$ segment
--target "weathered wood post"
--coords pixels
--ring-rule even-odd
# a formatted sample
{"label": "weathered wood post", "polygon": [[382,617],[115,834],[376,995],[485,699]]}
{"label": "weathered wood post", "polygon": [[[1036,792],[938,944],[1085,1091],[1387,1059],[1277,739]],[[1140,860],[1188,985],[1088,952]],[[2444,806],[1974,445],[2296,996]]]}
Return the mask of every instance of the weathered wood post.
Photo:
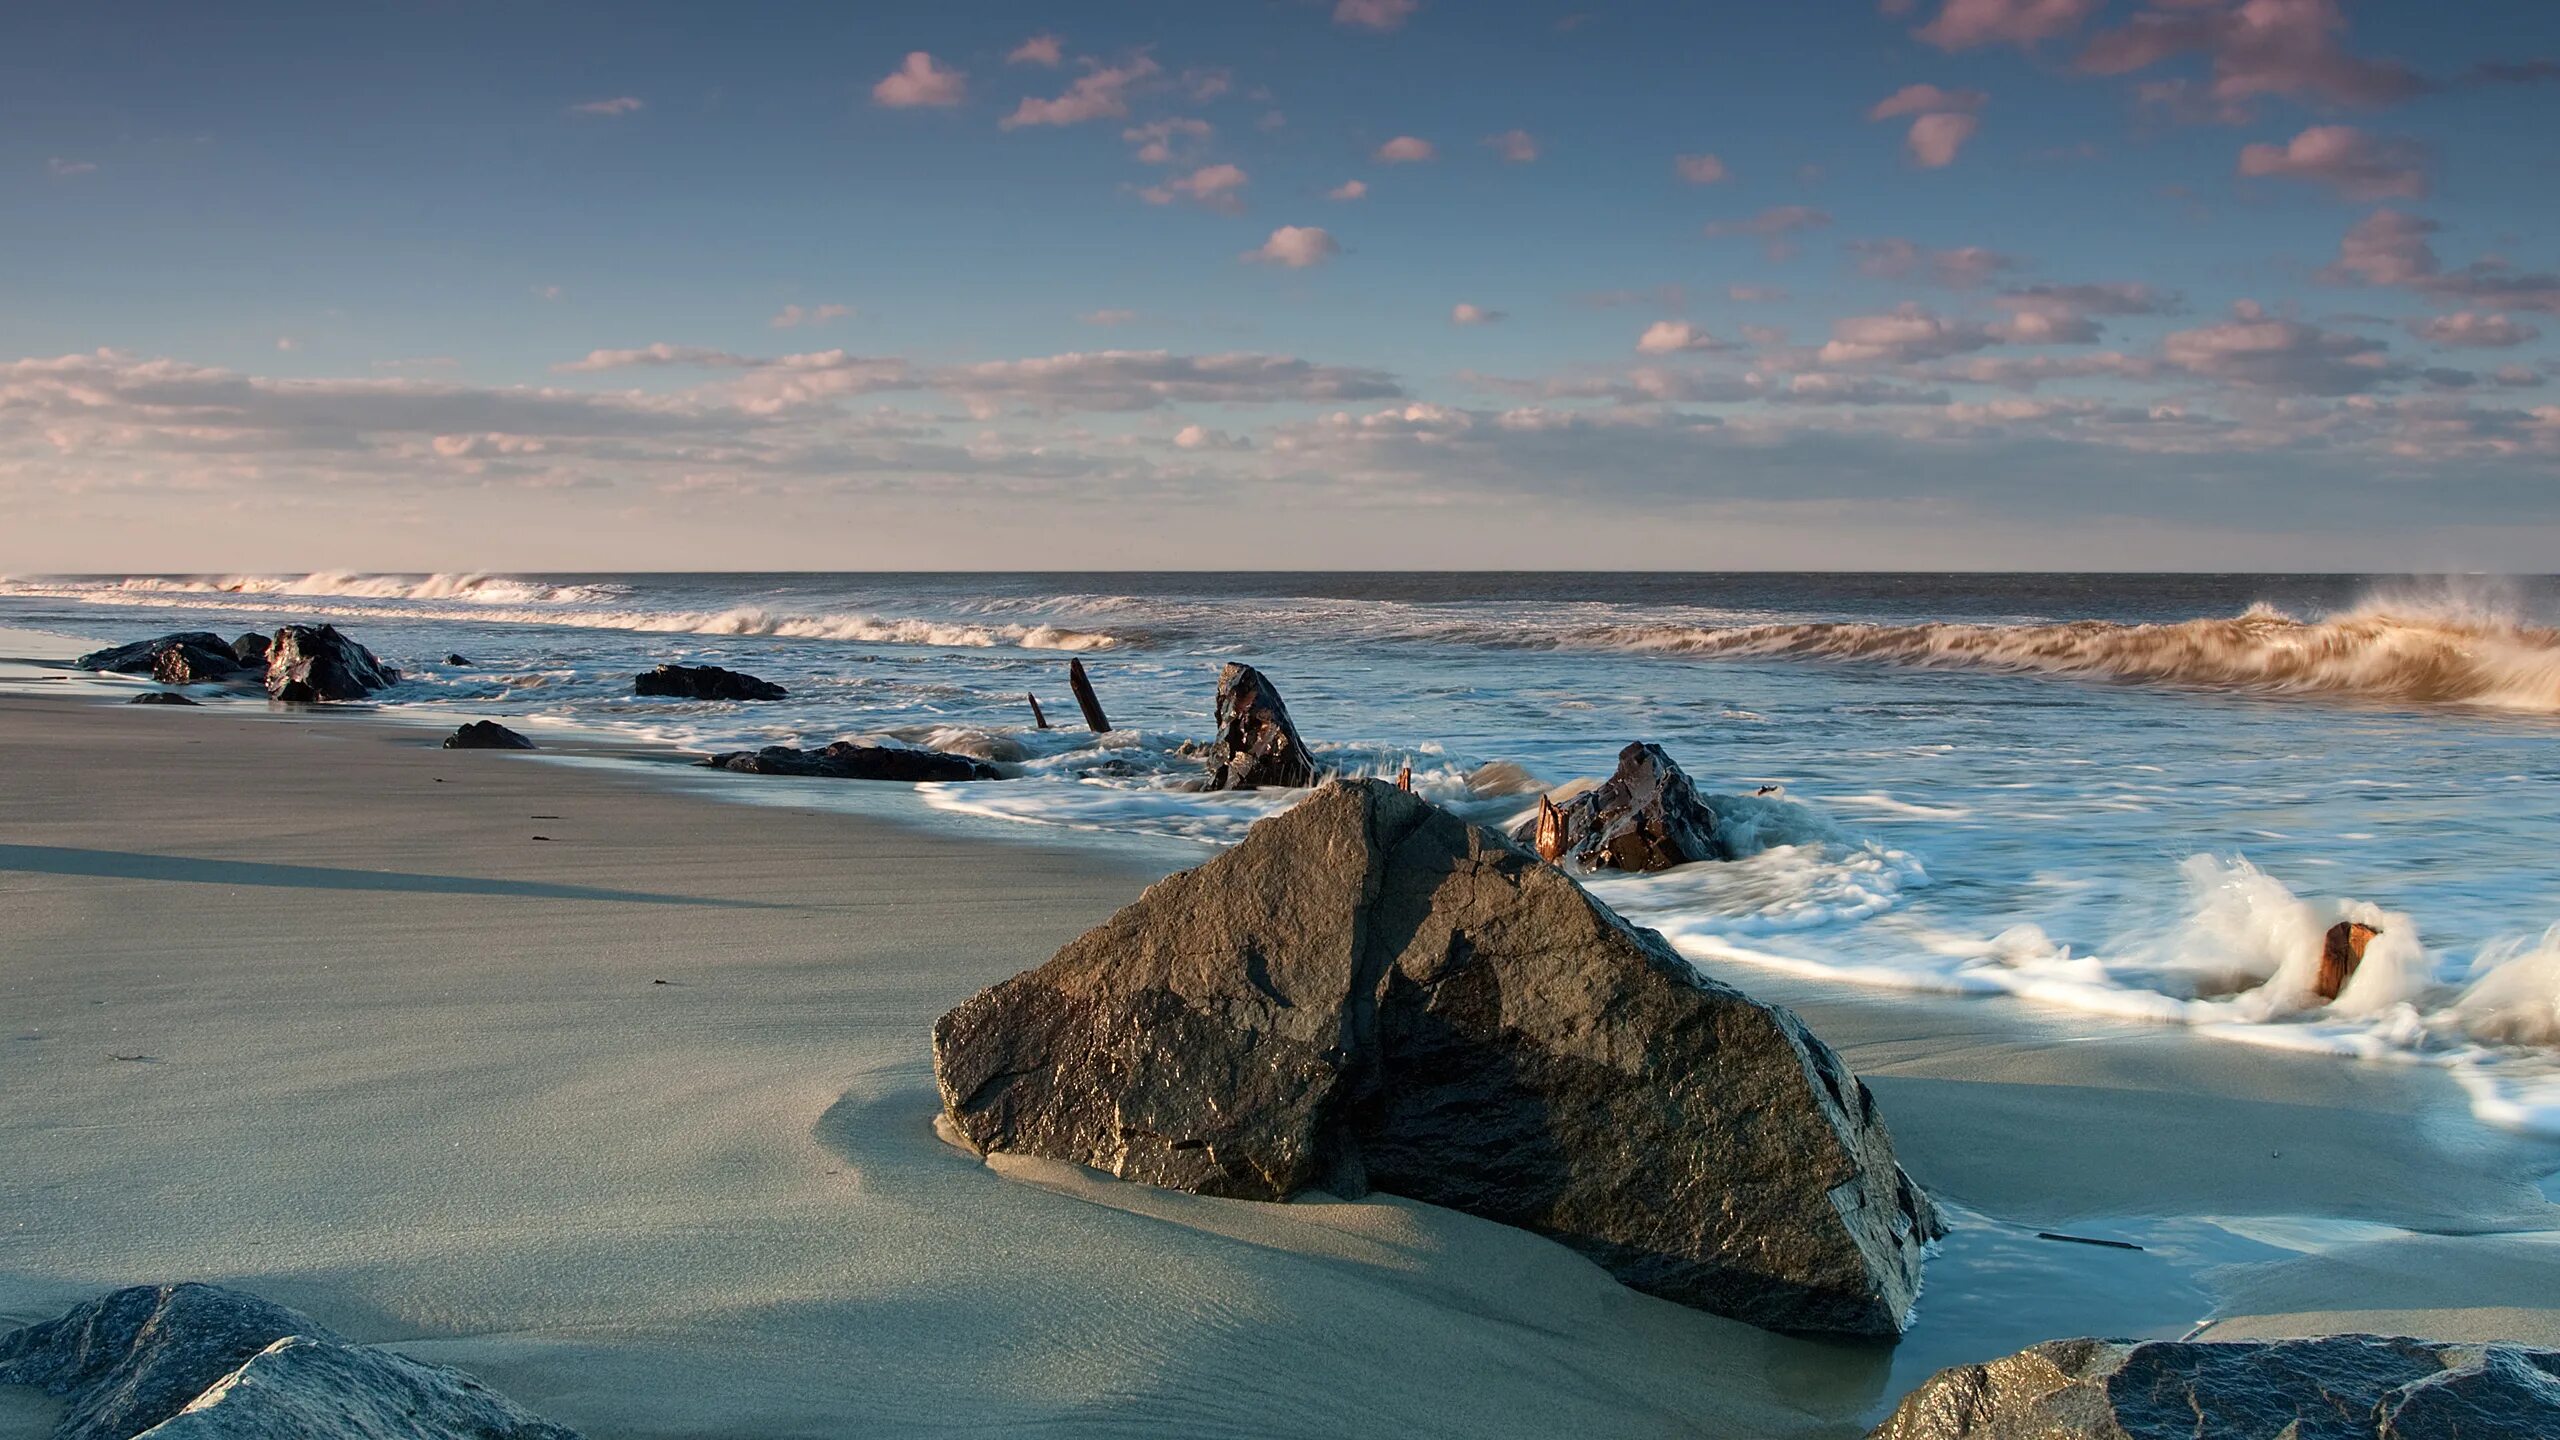
{"label": "weathered wood post", "polygon": [[1403,763],[1396,784],[1399,791],[1410,794],[1413,790],[1411,761],[1407,758]]}
{"label": "weathered wood post", "polygon": [[1046,718],[1036,694],[1027,692],[1026,697],[1034,716],[1037,730],[1047,731],[1054,728]]}
{"label": "weathered wood post", "polygon": [[2334,1001],[2359,967],[2371,939],[2380,932],[2375,928],[2358,922],[2341,921],[2326,932],[2315,989],[2322,999]]}
{"label": "weathered wood post", "polygon": [[1085,669],[1080,659],[1073,659],[1070,665],[1070,685],[1089,729],[1096,733],[1108,732],[1112,727],[1098,699]]}
{"label": "weathered wood post", "polygon": [[1558,862],[1568,847],[1564,811],[1545,795],[1541,795],[1533,845],[1540,858],[1552,864]]}

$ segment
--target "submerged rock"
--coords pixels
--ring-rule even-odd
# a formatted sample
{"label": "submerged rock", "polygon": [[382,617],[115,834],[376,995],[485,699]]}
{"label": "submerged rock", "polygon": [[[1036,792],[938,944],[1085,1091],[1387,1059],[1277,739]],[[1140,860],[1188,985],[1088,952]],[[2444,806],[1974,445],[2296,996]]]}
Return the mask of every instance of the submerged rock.
{"label": "submerged rock", "polygon": [[277,1341],[174,1417],[148,1433],[151,1440],[327,1440],[398,1436],[400,1440],[577,1440],[576,1432],[538,1418],[459,1371],[424,1364],[393,1353],[296,1336]]}
{"label": "submerged rock", "polygon": [[198,1283],[125,1288],[76,1307],[61,1318],[0,1335],[0,1383],[32,1385],[69,1401],[55,1429],[56,1440],[129,1440],[179,1412],[199,1395],[279,1339],[293,1335],[335,1339],[308,1316],[240,1292]]}
{"label": "submerged rock", "polygon": [[666,664],[634,678],[635,695],[715,700],[770,701],[786,698],[786,688],[747,674],[710,666],[696,667]]}
{"label": "submerged rock", "polygon": [[1170,877],[1038,968],[977,995],[936,1024],[936,1075],[950,1124],[980,1152],[1025,1152],[1094,1166],[1121,1177],[1210,1195],[1277,1201],[1312,1187],[1355,1196],[1370,1187],[1534,1230],[1572,1246],[1639,1290],[1774,1328],[1890,1337],[1900,1332],[1917,1290],[1924,1243],[1942,1231],[1933,1205],[1899,1168],[1871,1093],[1794,1015],[1698,975],[1653,932],[1629,925],[1561,872],[1415,797],[1364,779],[1329,784],[1201,868]]}
{"label": "submerged rock", "polygon": [[1870,1440],[2339,1440],[2539,1440],[2560,1434],[2560,1352],[2505,1345],[2450,1344],[2405,1338],[2340,1335],[2264,1342],[2122,1342],[2082,1339],[2047,1342],[1995,1361],[1944,1369],[1906,1397]]}
{"label": "submerged rock", "polygon": [[884,746],[864,746],[845,740],[814,751],[779,746],[715,755],[700,762],[707,767],[747,773],[898,782],[981,781],[1004,778],[992,765],[964,756],[937,751]]}
{"label": "submerged rock", "polygon": [[299,703],[359,700],[398,681],[399,671],[381,662],[372,652],[327,623],[315,626],[289,625],[278,628],[268,646],[265,685],[270,696],[278,700]]}
{"label": "submerged rock", "polygon": [[1316,783],[1317,768],[1298,734],[1275,687],[1255,667],[1231,662],[1221,668],[1215,704],[1219,736],[1210,758],[1211,777],[1207,789],[1213,791],[1303,787]]}
{"label": "submerged rock", "polygon": [[271,642],[268,636],[255,632],[247,632],[232,640],[230,647],[235,659],[244,666],[264,668]]}
{"label": "submerged rock", "polygon": [[196,706],[199,702],[187,696],[171,691],[148,691],[132,696],[127,703],[137,705],[161,705]]}
{"label": "submerged rock", "polygon": [[1573,869],[1648,872],[1663,870],[1680,864],[1724,857],[1715,814],[1698,796],[1692,782],[1660,746],[1639,742],[1624,747],[1611,779],[1558,805],[1542,804],[1539,816],[1515,829],[1513,838],[1536,849],[1541,857]]}
{"label": "submerged rock", "polygon": [[458,653],[449,653],[445,658],[444,663],[448,666],[463,668],[468,668],[472,666],[473,662]]}
{"label": "submerged rock", "polygon": [[77,669],[112,673],[153,674],[164,651],[180,649],[229,655],[230,646],[212,632],[180,632],[82,654],[71,663]]}
{"label": "submerged rock", "polygon": [[442,748],[457,750],[489,749],[506,750],[531,750],[536,748],[530,740],[509,728],[495,722],[483,720],[465,723],[442,741]]}

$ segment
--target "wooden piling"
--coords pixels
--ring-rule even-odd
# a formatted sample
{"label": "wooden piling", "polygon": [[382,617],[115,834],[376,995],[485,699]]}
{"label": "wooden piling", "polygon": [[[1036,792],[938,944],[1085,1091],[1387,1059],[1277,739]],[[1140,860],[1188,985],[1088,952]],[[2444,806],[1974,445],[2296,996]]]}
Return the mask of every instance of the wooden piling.
{"label": "wooden piling", "polygon": [[1026,697],[1035,720],[1036,728],[1043,731],[1050,730],[1054,728],[1046,718],[1036,694],[1027,693]]}
{"label": "wooden piling", "polygon": [[1108,732],[1112,727],[1098,699],[1080,658],[1070,662],[1069,682],[1088,728],[1096,733]]}

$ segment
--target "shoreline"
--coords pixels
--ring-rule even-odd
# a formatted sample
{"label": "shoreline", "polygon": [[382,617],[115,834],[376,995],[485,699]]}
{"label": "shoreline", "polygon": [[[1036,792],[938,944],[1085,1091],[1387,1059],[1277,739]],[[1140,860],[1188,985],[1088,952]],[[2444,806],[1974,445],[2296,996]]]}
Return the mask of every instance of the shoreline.
{"label": "shoreline", "polygon": [[[114,1282],[227,1279],[424,1358],[454,1363],[589,1435],[829,1434],[859,1415],[887,1434],[1005,1423],[1051,1433],[1110,1433],[1117,1406],[1204,1434],[1277,1413],[1364,1433],[1386,1419],[1326,1408],[1387,1385],[1338,1316],[1425,1334],[1479,1430],[1520,1434],[1609,1414],[1619,1431],[1852,1435],[1931,1369],[2071,1333],[2179,1334],[2214,1310],[2209,1336],[2363,1327],[2560,1344],[2560,1210],[2537,1184],[2560,1167],[2560,1148],[2484,1129],[2440,1072],[2220,1045],[2161,1027],[2044,1024],[2015,1006],[1828,987],[1740,967],[1708,967],[1757,997],[1791,1005],[1874,1086],[1906,1166],[1963,1221],[1931,1266],[1912,1336],[1893,1352],[1779,1338],[1632,1294],[1547,1241],[1398,1200],[1257,1206],[1156,1192],[1033,1161],[984,1166],[935,1140],[927,1026],[975,988],[1034,965],[1163,871],[1065,832],[1004,842],[790,799],[806,782],[739,776],[753,803],[704,805],[672,767],[436,749],[433,728],[365,714],[128,708],[71,694],[0,697],[0,736],[48,763],[10,778],[0,978],[20,1014],[0,1063],[24,1113],[0,1121],[0,1145],[36,1163],[0,1181],[0,1317],[29,1321]],[[1216,1379],[1231,1403],[1190,1411],[1137,1374]],[[1246,1357],[1286,1342],[1291,1393],[1254,1393]],[[963,1381],[1027,1348],[1033,1363],[993,1397]],[[2120,1253],[2036,1239],[2039,1227],[2148,1245]],[[813,1396],[812,1366],[877,1382]],[[1453,1424],[1446,1394],[1415,1423]]]}

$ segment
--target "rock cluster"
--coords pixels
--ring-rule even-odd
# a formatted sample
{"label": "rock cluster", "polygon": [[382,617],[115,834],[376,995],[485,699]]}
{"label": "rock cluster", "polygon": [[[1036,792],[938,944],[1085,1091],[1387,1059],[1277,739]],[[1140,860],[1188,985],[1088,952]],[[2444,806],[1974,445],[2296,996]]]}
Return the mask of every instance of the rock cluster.
{"label": "rock cluster", "polygon": [[1714,813],[1698,796],[1693,783],[1660,746],[1639,742],[1624,747],[1610,780],[1560,805],[1542,801],[1538,815],[1515,830],[1512,838],[1537,850],[1543,859],[1575,869],[1653,872],[1696,861],[1725,858]]}
{"label": "rock cluster", "polygon": [[1219,735],[1211,754],[1209,791],[1304,787],[1315,783],[1318,771],[1277,691],[1265,676],[1249,665],[1228,662],[1221,670],[1214,704]]}
{"label": "rock cluster", "polygon": [[[164,683],[193,683],[198,679],[228,678],[244,667],[234,654],[231,645],[212,632],[181,632],[83,654],[72,661],[76,668],[100,672],[150,675]],[[185,679],[169,680],[163,674],[185,675]]]}
{"label": "rock cluster", "polygon": [[710,700],[749,701],[772,701],[786,698],[786,688],[747,674],[710,666],[696,667],[667,664],[633,678],[635,695]]}
{"label": "rock cluster", "polygon": [[1354,1196],[1371,1187],[1538,1231],[1577,1249],[1637,1289],[1777,1329],[1897,1335],[1917,1292],[1924,1243],[1942,1232],[1933,1204],[1899,1168],[1872,1093],[1792,1014],[1700,976],[1652,932],[1629,925],[1559,870],[1383,781],[1331,782],[1203,867],[1168,878],[1039,968],[978,994],[935,1026],[936,1075],[950,1125],[980,1152],[1017,1151],[1077,1162],[1129,1179],[1212,1195],[1279,1201],[1311,1187]]}
{"label": "rock cluster", "polygon": [[993,766],[969,757],[938,751],[885,746],[865,746],[849,741],[839,741],[815,751],[780,746],[714,755],[700,762],[707,767],[747,773],[900,782],[971,781],[997,780],[1003,777]]}

